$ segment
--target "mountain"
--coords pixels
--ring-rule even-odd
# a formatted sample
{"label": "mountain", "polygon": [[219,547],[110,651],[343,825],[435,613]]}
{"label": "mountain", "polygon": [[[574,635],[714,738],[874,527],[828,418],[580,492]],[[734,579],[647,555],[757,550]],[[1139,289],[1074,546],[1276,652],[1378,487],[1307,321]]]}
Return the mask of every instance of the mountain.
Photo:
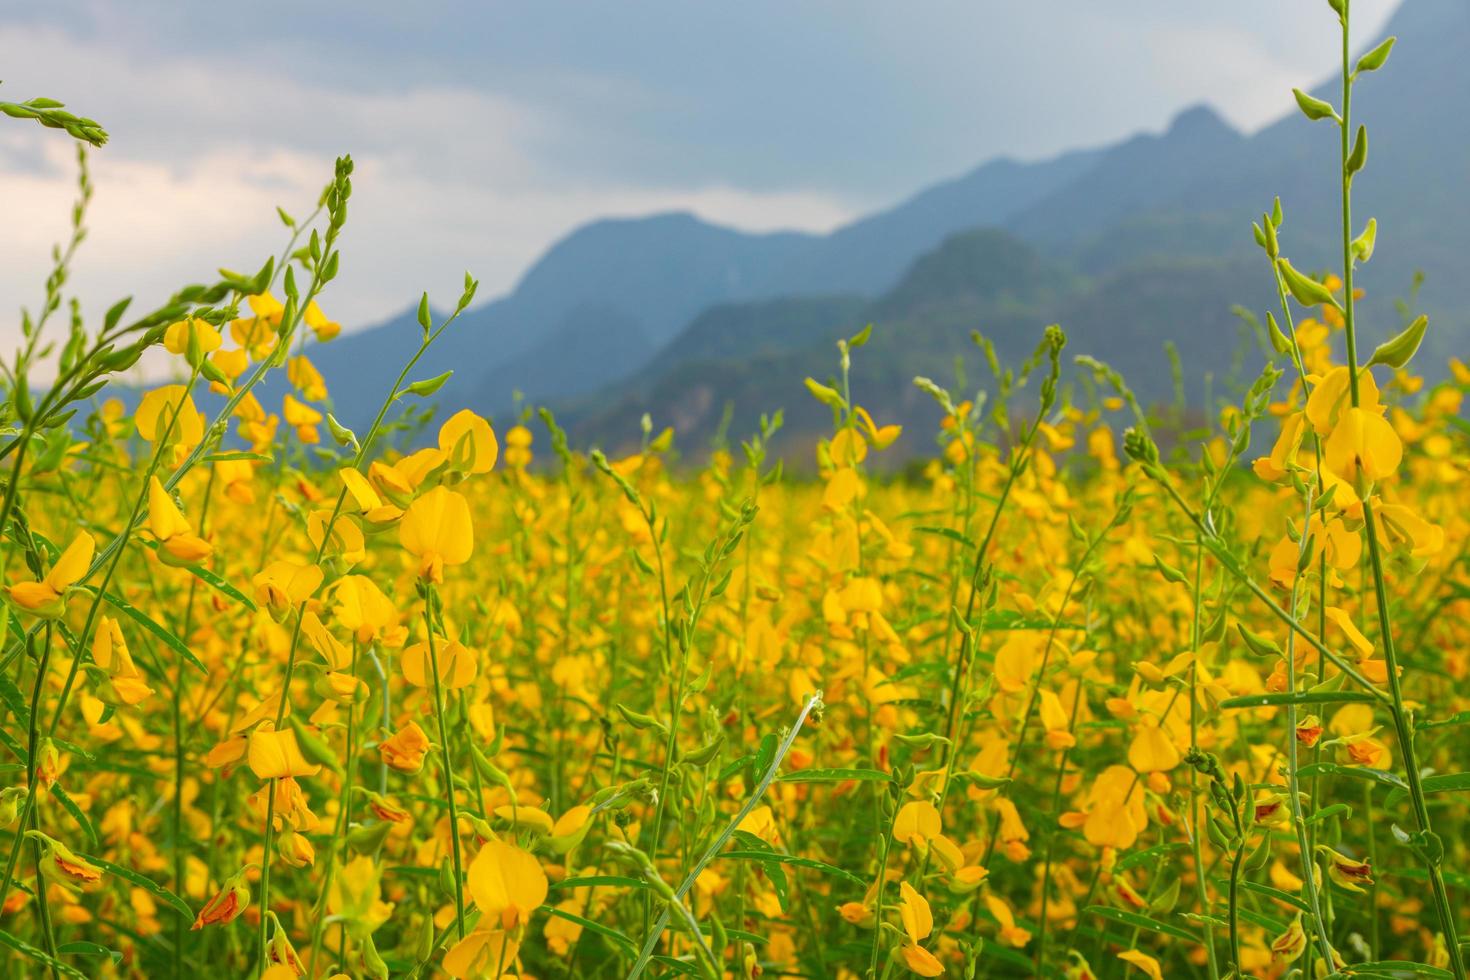
{"label": "mountain", "polygon": [[[593,222],[570,233],[536,262],[509,295],[465,313],[423,360],[416,375],[431,376],[453,368],[456,377],[442,390],[444,399],[489,413],[505,411],[517,390],[534,401],[579,395],[625,379],[649,361],[704,309],[731,301],[796,295],[878,295],[898,280],[916,257],[956,231],[997,223],[1077,178],[1094,163],[1096,151],[1077,151],[1035,165],[1000,159],[926,190],[897,205],[821,236],[790,233],[755,235],[716,226],[685,213]],[[327,377],[335,379],[332,408],[347,425],[369,422],[398,367],[413,351],[419,334],[412,308],[380,325],[348,334],[314,354]],[[607,336],[586,344],[597,332],[598,317]]]}
{"label": "mountain", "polygon": [[1207,106],[1195,106],[1180,113],[1162,135],[1137,135],[1095,156],[1093,165],[1068,184],[1004,221],[1005,226],[1027,241],[1055,252],[1066,254],[1089,243],[1135,211],[1163,199],[1175,199],[1198,182],[1200,174],[1208,172],[1247,140]]}
{"label": "mountain", "polygon": [[[575,231],[540,258],[510,295],[467,313],[415,376],[456,369],[443,398],[491,414],[504,412],[516,390],[565,414],[579,437],[613,446],[635,432],[643,410],[680,430],[682,444],[696,446],[715,431],[728,403],[739,422],[784,405],[791,434],[827,423],[822,411],[810,412],[799,380],[832,373],[834,340],[874,321],[874,340],[854,363],[863,402],[930,425],[932,409],[911,386],[912,374],[947,375],[956,356],[981,365],[968,334],[981,328],[1011,360],[1029,353],[1044,323],[1061,322],[1074,339],[1071,350],[1116,362],[1143,397],[1168,402],[1175,392],[1162,345],[1172,340],[1183,361],[1185,394],[1198,404],[1230,374],[1256,370],[1259,359],[1242,361],[1236,302],[1259,313],[1275,304],[1268,267],[1251,240],[1249,224],[1280,194],[1286,209],[1282,248],[1301,269],[1329,268],[1340,262],[1336,129],[1303,119],[1283,92],[1283,118],[1253,134],[1239,133],[1207,106],[1187,109],[1162,131],[1036,163],[996,160],[825,235],[749,235],[680,215],[598,222]],[[1470,347],[1470,310],[1456,294],[1470,255],[1470,116],[1460,110],[1470,99],[1470,5],[1461,0],[1405,0],[1388,27],[1400,40],[1385,70],[1366,76],[1355,89],[1354,118],[1368,124],[1372,145],[1367,168],[1355,178],[1356,226],[1377,215],[1380,251],[1360,272],[1363,346],[1370,347],[1400,327],[1393,301],[1408,292],[1416,269],[1428,276],[1417,303],[1432,319],[1423,364]],[[411,315],[342,339],[319,352],[344,420],[363,420],[417,337]],[[1313,91],[1337,102],[1335,82]]]}
{"label": "mountain", "polygon": [[[718,302],[756,295],[757,285],[773,277],[775,269],[808,244],[812,236],[794,233],[750,234],[713,225],[688,214],[674,213],[641,218],[603,220],[584,226],[554,245],[527,273],[510,295],[466,312],[436,343],[419,365],[415,376],[430,376],[452,369],[456,375],[442,391],[443,399],[490,412],[506,409],[516,388],[537,399],[591,389],[640,365],[705,307]],[[411,309],[379,326],[346,335],[312,355],[328,378],[334,379],[333,408],[344,423],[352,425],[369,422],[399,368],[415,349],[420,334]]]}
{"label": "mountain", "polygon": [[1094,167],[1103,151],[1076,151],[1036,163],[1024,163],[1006,158],[988,162],[960,177],[926,189],[894,207],[849,224],[814,242],[791,262],[770,286],[773,293],[836,292],[876,295],[893,286],[914,259],[954,233],[981,226],[999,225],[1081,177]]}
{"label": "mountain", "polygon": [[[869,321],[878,324],[867,346],[853,356],[854,397],[886,423],[901,423],[910,434],[880,461],[889,466],[926,452],[941,417],[933,401],[913,387],[913,377],[926,374],[949,387],[957,357],[972,365],[969,386],[955,390],[972,393],[985,359],[969,335],[977,329],[993,342],[1002,365],[1014,366],[1034,352],[1046,323],[1062,323],[1069,337],[1068,375],[1074,379],[1069,354],[1090,352],[1121,370],[1144,401],[1163,404],[1173,398],[1172,372],[1159,338],[1173,337],[1217,374],[1207,382],[1198,376],[1185,385],[1188,395],[1199,401],[1208,382],[1220,393],[1242,376],[1250,338],[1230,307],[1239,300],[1265,302],[1270,289],[1264,281],[1242,296],[1235,283],[1248,274],[1247,262],[1182,257],[1149,259],[1091,279],[1076,275],[1007,232],[985,230],[953,236],[922,257],[890,291],[833,323],[839,305],[808,321],[814,329],[794,329],[737,355],[694,344],[683,357],[662,356],[626,383],[557,407],[558,416],[579,445],[598,445],[617,453],[637,446],[640,416],[648,412],[658,426],[673,425],[685,449],[699,454],[719,428],[727,409],[745,427],[761,413],[782,407],[786,425],[774,448],[799,467],[807,460],[798,454],[831,425],[830,411],[805,393],[803,378],[831,379],[837,367],[836,341]],[[695,323],[718,319],[725,344],[742,331],[793,320],[795,311],[846,301],[792,299],[722,306]],[[1180,323],[1179,309],[1196,309],[1188,324]]]}

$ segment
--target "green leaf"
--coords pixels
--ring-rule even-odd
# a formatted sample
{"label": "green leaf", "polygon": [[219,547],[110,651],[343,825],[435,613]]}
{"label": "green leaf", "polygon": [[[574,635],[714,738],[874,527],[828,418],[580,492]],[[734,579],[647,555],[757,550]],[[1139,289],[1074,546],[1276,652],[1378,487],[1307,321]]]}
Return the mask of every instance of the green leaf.
{"label": "green leaf", "polygon": [[628,952],[634,954],[638,953],[638,946],[631,938],[616,930],[597,922],[559,908],[543,905],[540,910],[550,915],[558,917],[577,924],[585,929],[600,935],[614,942]]}
{"label": "green leaf", "polygon": [[957,530],[952,528],[940,526],[920,525],[913,528],[914,532],[934,535],[943,537],[970,548],[975,547],[969,538]]}
{"label": "green leaf", "polygon": [[83,941],[73,941],[61,945],[56,949],[59,954],[105,956],[109,957],[115,965],[121,962],[123,955],[121,951],[111,949],[96,943]]}
{"label": "green leaf", "polygon": [[820,871],[826,874],[842,878],[860,886],[867,884],[864,880],[843,869],[821,861],[774,851],[737,850],[724,853],[722,858],[750,860],[766,863],[776,863]]}
{"label": "green leaf", "polygon": [[1265,884],[1249,881],[1243,881],[1240,886],[1247,890],[1283,903],[1301,911],[1311,914],[1311,908],[1305,901],[1284,891]]}
{"label": "green leaf", "polygon": [[195,917],[195,913],[189,905],[176,894],[151,879],[132,869],[94,856],[78,855],[99,867],[142,888],[168,905],[191,922]]}
{"label": "green leaf", "polygon": [[705,976],[700,969],[691,963],[665,955],[655,954],[650,957],[650,961],[657,962],[675,975],[699,977]]}
{"label": "green leaf", "polygon": [[1362,975],[1367,971],[1395,977],[1408,973],[1420,977],[1433,978],[1437,980],[1453,980],[1453,975],[1450,971],[1426,963],[1397,960],[1390,960],[1353,964],[1351,968],[1355,975]]}
{"label": "green leaf", "polygon": [[1346,803],[1336,803],[1318,810],[1305,818],[1305,823],[1312,824],[1340,815],[1345,820],[1351,818],[1352,808]]}
{"label": "green leaf", "polygon": [[1198,940],[1198,936],[1180,927],[1139,914],[1104,906],[1088,906],[1085,911],[1090,914],[1133,928],[1144,929],[1193,943]]}
{"label": "green leaf", "polygon": [[1417,731],[1426,731],[1438,728],[1470,724],[1470,711],[1461,711],[1442,719],[1419,722],[1416,726]]}
{"label": "green leaf", "polygon": [[789,783],[835,782],[856,781],[872,781],[885,782],[891,779],[890,774],[879,770],[850,768],[815,768],[796,771],[780,776],[778,782]]}
{"label": "green leaf", "polygon": [[1375,702],[1377,698],[1366,692],[1346,690],[1342,691],[1316,691],[1282,692],[1246,695],[1229,698],[1219,703],[1220,708],[1227,709],[1257,708],[1293,704],[1321,704],[1346,702],[1369,703]]}
{"label": "green leaf", "polygon": [[587,888],[603,886],[616,887],[649,888],[648,882],[642,879],[612,875],[590,875],[570,878],[550,884],[551,890],[564,890],[576,888]]}
{"label": "green leaf", "polygon": [[243,605],[251,611],[256,611],[258,607],[252,599],[219,575],[199,565],[186,565],[185,568],[202,581],[217,591]]}
{"label": "green leaf", "polygon": [[1407,783],[1396,774],[1368,767],[1354,766],[1346,766],[1330,763],[1314,763],[1301,767],[1298,771],[1298,777],[1303,778],[1322,775],[1344,776],[1371,782],[1394,788],[1407,789]]}
{"label": "green leaf", "polygon": [[0,944],[7,946],[40,963],[68,976],[77,978],[77,980],[87,980],[86,975],[68,964],[51,956],[40,949],[18,938],[7,932],[0,930]]}
{"label": "green leaf", "polygon": [[[110,592],[103,592],[103,598],[126,616],[152,634],[187,662],[207,676],[209,672],[207,668],[188,648],[186,644],[171,632],[120,597]],[[91,587],[86,587],[91,592]]]}
{"label": "green leaf", "polygon": [[1152,860],[1166,856],[1170,854],[1189,850],[1189,845],[1182,842],[1172,842],[1154,846],[1131,853],[1119,859],[1116,866],[1118,871],[1124,871],[1147,863]]}
{"label": "green leaf", "polygon": [[28,727],[30,723],[30,710],[22,692],[18,689],[7,673],[0,673],[0,698],[12,714],[16,716],[17,727],[23,729]]}
{"label": "green leaf", "polygon": [[1423,791],[1427,794],[1432,793],[1470,791],[1470,773],[1448,773],[1428,776],[1423,779],[1421,783]]}
{"label": "green leaf", "polygon": [[208,463],[230,461],[273,462],[272,455],[246,451],[226,451],[209,454],[203,457],[201,463]]}
{"label": "green leaf", "polygon": [[93,847],[98,846],[100,842],[95,829],[91,821],[74,800],[69,796],[61,785],[57,783],[51,787],[51,794],[58,800],[88,837]]}

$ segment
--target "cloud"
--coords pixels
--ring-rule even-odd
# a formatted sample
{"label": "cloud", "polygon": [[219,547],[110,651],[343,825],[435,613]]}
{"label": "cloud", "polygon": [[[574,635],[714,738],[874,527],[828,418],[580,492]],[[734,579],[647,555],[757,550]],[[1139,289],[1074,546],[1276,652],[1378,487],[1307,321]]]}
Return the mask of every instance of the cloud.
{"label": "cloud", "polygon": [[[598,216],[627,216],[678,209],[739,228],[827,230],[855,216],[859,207],[815,190],[754,191],[716,182],[647,188],[614,179],[568,185],[549,179],[527,149],[552,138],[555,120],[499,95],[432,84],[388,95],[293,79],[242,64],[175,58],[142,64],[98,41],[79,41],[55,30],[0,29],[0,50],[25,52],[12,77],[26,77],[27,93],[70,98],[76,109],[114,126],[112,143],[89,156],[96,193],[88,217],[89,236],[74,266],[71,288],[93,316],[128,292],[150,307],[182,283],[205,280],[219,265],[251,270],[283,247],[287,234],[275,214],[277,204],[303,218],[331,173],[333,154],[350,148],[357,164],[341,273],[322,303],[350,328],[372,324],[411,303],[424,288],[446,304],[457,294],[466,268],[482,280],[482,298],[508,290],[530,260],[577,224]],[[0,247],[0,290],[16,304],[0,312],[0,342],[9,345],[18,334],[18,306],[39,299],[51,245],[65,236],[75,185],[74,149],[59,133],[11,123],[0,130],[0,190],[6,202],[7,235]]]}
{"label": "cloud", "polygon": [[[275,205],[300,215],[311,206],[336,154],[350,151],[359,165],[342,272],[324,304],[351,329],[403,308],[426,288],[442,303],[457,294],[465,267],[482,279],[485,299],[504,292],[547,245],[585,220],[678,209],[748,230],[825,229],[1002,152],[1029,158],[1160,127],[1184,105],[1207,100],[1240,126],[1257,126],[1289,108],[1288,87],[1312,82],[1332,68],[1331,18],[1320,5],[1247,0],[1207,8],[1161,0],[1099,5],[1093,0],[1043,0],[1010,6],[951,2],[901,6],[865,0],[838,9],[826,3],[753,0],[749,9],[652,0],[645,6],[494,5],[425,1],[410,11],[386,0],[340,5],[264,0],[244,22],[233,8],[142,0],[122,6],[94,0],[57,0],[28,8],[0,26],[7,98],[51,95],[109,125],[113,143],[92,156],[97,194],[72,287],[93,316],[125,291],[150,304],[221,265],[251,269],[285,242]],[[14,339],[19,305],[39,298],[51,243],[65,235],[75,167],[65,136],[6,119],[0,122],[0,294],[0,345]],[[1364,38],[1382,25],[1393,0],[1359,0],[1354,15]]]}

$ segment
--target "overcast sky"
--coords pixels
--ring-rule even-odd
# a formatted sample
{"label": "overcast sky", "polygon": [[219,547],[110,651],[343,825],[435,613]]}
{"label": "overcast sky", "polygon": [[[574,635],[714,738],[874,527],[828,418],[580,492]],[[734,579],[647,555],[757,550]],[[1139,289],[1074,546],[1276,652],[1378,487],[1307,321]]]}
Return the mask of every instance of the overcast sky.
{"label": "overcast sky", "polygon": [[[1335,22],[1324,0],[915,0],[745,0],[741,3],[653,0],[483,2],[262,0],[246,5],[138,0],[51,0],[6,8],[0,31],[0,100],[50,96],[104,123],[113,141],[91,157],[96,192],[89,240],[76,264],[74,290],[94,316],[124,293],[150,303],[221,265],[253,269],[284,240],[273,208],[307,212],[339,152],[351,152],[358,164],[341,276],[323,304],[352,330],[409,305],[425,287],[443,305],[453,301],[466,268],[482,279],[483,299],[503,293],[550,243],[586,219],[680,208],[741,228],[825,230],[999,154],[1031,159],[1163,127],[1183,107],[1206,101],[1239,127],[1252,130],[1286,111],[1291,87],[1311,84],[1335,68]],[[70,141],[35,125],[0,118],[0,342],[11,346],[20,307],[39,301],[50,245],[64,234],[75,175]],[[1359,41],[1382,29],[1395,0],[1355,0]]]}

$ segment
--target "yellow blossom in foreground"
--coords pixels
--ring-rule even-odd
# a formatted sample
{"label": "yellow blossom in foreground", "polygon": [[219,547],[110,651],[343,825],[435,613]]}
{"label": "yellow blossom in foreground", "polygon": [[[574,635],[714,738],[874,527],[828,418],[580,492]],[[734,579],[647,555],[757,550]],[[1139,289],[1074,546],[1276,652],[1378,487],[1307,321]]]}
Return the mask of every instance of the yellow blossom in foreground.
{"label": "yellow blossom in foreground", "polygon": [[166,563],[184,565],[197,564],[210,556],[213,551],[212,545],[194,533],[191,527],[158,477],[154,476],[150,481],[148,526],[159,546],[159,555]]}
{"label": "yellow blossom in foreground", "polygon": [[84,576],[90,567],[95,550],[95,540],[86,531],[80,531],[73,539],[44,576],[39,581],[21,581],[6,587],[7,596],[20,609],[38,616],[53,618],[61,616],[65,612],[64,593]]}
{"label": "yellow blossom in foreground", "polygon": [[399,525],[399,537],[404,550],[418,559],[420,576],[434,583],[442,583],[444,566],[459,565],[469,560],[473,550],[473,525],[468,504],[462,495],[443,487],[436,487],[414,501],[406,511]]}
{"label": "yellow blossom in foreground", "polygon": [[490,472],[494,467],[499,451],[498,443],[494,431],[487,421],[466,408],[452,416],[441,427],[438,434],[438,448],[452,467],[470,474],[481,474]]}
{"label": "yellow blossom in foreground", "polygon": [[295,732],[289,728],[277,731],[262,728],[250,733],[247,757],[250,768],[258,778],[265,780],[286,777],[307,777],[316,775],[322,767],[307,761],[300,748]]}
{"label": "yellow blossom in foreground", "polygon": [[471,863],[467,873],[468,890],[487,921],[507,931],[528,920],[532,912],[545,902],[548,891],[548,883],[545,873],[534,856],[511,844],[492,839],[484,845]]}

